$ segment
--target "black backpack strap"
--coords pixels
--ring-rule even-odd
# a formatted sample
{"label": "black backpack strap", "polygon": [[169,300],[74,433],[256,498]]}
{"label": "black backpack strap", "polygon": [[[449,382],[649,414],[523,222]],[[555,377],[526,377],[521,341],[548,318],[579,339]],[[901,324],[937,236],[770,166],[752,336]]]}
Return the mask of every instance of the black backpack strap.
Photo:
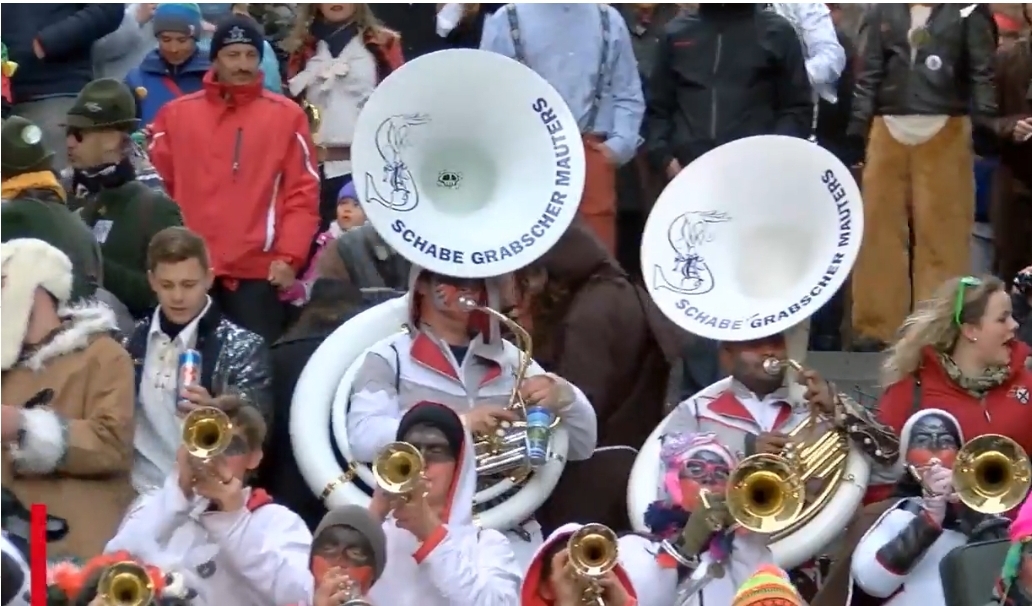
{"label": "black backpack strap", "polygon": [[394,353],[396,362],[395,367],[395,380],[394,385],[396,394],[400,396],[400,355],[395,345],[391,344],[393,345],[390,346]]}

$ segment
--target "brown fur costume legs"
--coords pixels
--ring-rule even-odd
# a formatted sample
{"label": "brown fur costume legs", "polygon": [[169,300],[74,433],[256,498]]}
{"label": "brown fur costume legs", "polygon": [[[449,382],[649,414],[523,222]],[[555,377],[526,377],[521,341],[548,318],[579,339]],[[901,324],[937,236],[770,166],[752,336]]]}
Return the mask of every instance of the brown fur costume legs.
{"label": "brown fur costume legs", "polygon": [[[936,287],[948,278],[966,273],[969,267],[970,241],[974,209],[974,181],[970,121],[965,117],[952,117],[930,141],[917,145],[904,145],[893,138],[882,118],[876,118],[871,129],[864,175],[865,232],[863,245],[853,275],[853,327],[858,336],[889,342],[915,302],[929,297]],[[908,226],[912,227],[914,242],[910,242]]]}

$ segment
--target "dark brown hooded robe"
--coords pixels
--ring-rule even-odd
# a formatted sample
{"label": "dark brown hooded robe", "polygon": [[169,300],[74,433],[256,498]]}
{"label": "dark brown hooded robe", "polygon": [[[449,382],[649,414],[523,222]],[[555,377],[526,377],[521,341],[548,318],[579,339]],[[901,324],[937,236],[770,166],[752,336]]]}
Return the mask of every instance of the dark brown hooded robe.
{"label": "dark brown hooded robe", "polygon": [[642,288],[633,284],[601,242],[578,220],[537,263],[547,270],[549,282],[558,281],[567,287],[569,294],[556,303],[555,317],[543,328],[544,318],[534,316],[535,328],[547,330],[547,337],[533,355],[543,367],[578,386],[592,403],[598,418],[598,445],[601,449],[588,461],[568,463],[560,483],[537,517],[547,531],[567,522],[596,522],[608,524],[615,530],[627,529],[626,494],[627,480],[636,452],[664,416],[671,362],[677,358],[687,335],[662,315]]}

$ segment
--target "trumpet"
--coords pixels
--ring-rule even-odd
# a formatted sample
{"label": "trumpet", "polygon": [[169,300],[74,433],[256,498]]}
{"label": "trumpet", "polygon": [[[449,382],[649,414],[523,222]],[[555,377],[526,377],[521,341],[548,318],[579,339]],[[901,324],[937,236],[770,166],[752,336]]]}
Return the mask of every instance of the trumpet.
{"label": "trumpet", "polygon": [[[533,342],[529,333],[514,320],[502,313],[489,307],[480,305],[468,297],[460,297],[459,304],[468,311],[480,311],[491,316],[507,327],[515,337],[520,354],[520,362],[514,376],[514,387],[505,409],[517,412],[522,419],[514,422],[503,421],[494,433],[475,436],[474,444],[477,472],[479,476],[531,471],[527,443],[526,404],[519,392],[520,385],[526,377],[532,360]],[[557,416],[553,421],[551,428],[555,428],[559,421]]]}
{"label": "trumpet", "polygon": [[154,584],[146,570],[143,566],[135,562],[127,560],[113,564],[106,569],[102,575],[98,585],[97,594],[103,603],[113,606],[146,606],[152,602],[155,592]]}
{"label": "trumpet", "polygon": [[601,524],[587,524],[572,534],[567,542],[567,551],[574,576],[584,584],[581,602],[586,605],[605,606],[601,582],[604,576],[614,569],[618,561],[618,540],[614,531]]}
{"label": "trumpet", "polygon": [[372,470],[377,485],[388,495],[406,500],[420,487],[426,465],[421,452],[414,445],[404,442],[394,442],[389,444],[382,450],[373,463]]}
{"label": "trumpet", "polygon": [[223,454],[229,446],[233,436],[233,424],[228,415],[219,408],[211,407],[203,407],[191,411],[184,420],[182,432],[182,440],[189,455],[195,459],[203,462],[207,462]]}
{"label": "trumpet", "polygon": [[1028,454],[1017,442],[1005,436],[994,434],[986,434],[967,441],[958,452],[953,467],[953,486],[960,501],[972,510],[985,514],[1001,514],[1010,510],[1022,503],[1026,497],[1032,484],[1032,468]]}
{"label": "trumpet", "polygon": [[757,454],[743,459],[731,473],[727,486],[727,509],[737,525],[760,534],[772,534],[788,528],[799,519],[805,506],[805,488],[797,466],[790,460],[771,454]]}

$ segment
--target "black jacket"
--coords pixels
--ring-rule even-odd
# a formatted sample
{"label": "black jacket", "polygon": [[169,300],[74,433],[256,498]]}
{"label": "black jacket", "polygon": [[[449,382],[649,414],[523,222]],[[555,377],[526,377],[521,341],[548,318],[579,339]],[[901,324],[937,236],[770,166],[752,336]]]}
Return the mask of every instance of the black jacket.
{"label": "black jacket", "polygon": [[[49,96],[75,96],[94,76],[90,49],[94,42],[119,28],[124,15],[124,4],[30,3],[5,3],[0,10],[0,36],[8,48],[9,58],[19,66],[11,80],[13,102],[19,103]],[[37,38],[46,54],[42,61],[35,56],[32,42]]]}
{"label": "black jacket", "polygon": [[682,14],[670,22],[656,55],[654,71],[650,79],[646,120],[646,151],[657,168],[664,169],[674,157],[684,165],[719,145],[748,136],[771,134],[808,137],[812,128],[813,98],[807,74],[802,46],[792,25],[784,18],[755,4],[701,4],[697,14]]}
{"label": "black jacket", "polygon": [[996,47],[992,19],[980,4],[964,18],[968,5],[937,4],[933,8],[926,27],[927,41],[918,46],[912,63],[909,36],[911,20],[908,4],[871,4],[866,12],[858,40],[860,61],[849,132],[853,136],[866,136],[873,116],[883,115],[971,115],[976,118],[991,118],[998,112],[993,80],[993,64]]}

